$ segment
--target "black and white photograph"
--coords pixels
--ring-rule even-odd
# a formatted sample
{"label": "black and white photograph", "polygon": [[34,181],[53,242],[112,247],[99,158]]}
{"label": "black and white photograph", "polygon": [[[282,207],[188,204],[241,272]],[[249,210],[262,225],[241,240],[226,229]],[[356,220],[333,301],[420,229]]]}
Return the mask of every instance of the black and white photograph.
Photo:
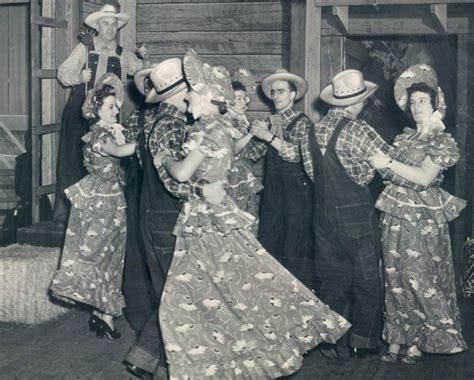
{"label": "black and white photograph", "polygon": [[474,380],[474,0],[0,0],[0,319],[0,380],[84,379],[103,380],[320,380]]}

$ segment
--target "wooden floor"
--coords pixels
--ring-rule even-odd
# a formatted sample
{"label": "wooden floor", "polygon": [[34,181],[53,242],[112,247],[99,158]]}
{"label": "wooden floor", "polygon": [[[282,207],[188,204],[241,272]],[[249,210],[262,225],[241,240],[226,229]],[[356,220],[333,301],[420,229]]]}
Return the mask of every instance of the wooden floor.
{"label": "wooden floor", "polygon": [[[134,334],[123,317],[116,321],[116,325],[123,335],[120,340],[97,339],[93,333],[88,332],[87,323],[88,316],[86,312],[74,309],[61,318],[37,326],[29,326],[6,323],[0,323],[0,379],[101,379],[111,379],[115,380],[134,379],[124,368],[122,361],[134,339]],[[347,355],[342,341],[340,349],[344,357],[337,361],[333,361],[323,358],[315,349],[307,355],[302,369],[290,378],[291,380],[336,379],[401,379],[405,380],[474,379],[474,300],[461,302],[464,325],[464,335],[471,348],[468,352],[452,356],[444,355],[427,355],[421,364],[414,366],[399,364],[392,365],[383,363],[376,357],[368,359],[351,359]]]}

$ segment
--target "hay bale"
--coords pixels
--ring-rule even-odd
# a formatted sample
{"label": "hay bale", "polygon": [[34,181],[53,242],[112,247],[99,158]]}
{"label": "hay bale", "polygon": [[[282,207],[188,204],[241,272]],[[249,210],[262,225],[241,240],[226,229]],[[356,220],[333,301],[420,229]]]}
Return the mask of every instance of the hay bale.
{"label": "hay bale", "polygon": [[0,321],[33,324],[39,323],[59,316],[67,312],[68,308],[53,302],[48,293],[49,287],[57,267],[60,256],[60,248],[49,248],[15,244],[5,247],[0,247]]}

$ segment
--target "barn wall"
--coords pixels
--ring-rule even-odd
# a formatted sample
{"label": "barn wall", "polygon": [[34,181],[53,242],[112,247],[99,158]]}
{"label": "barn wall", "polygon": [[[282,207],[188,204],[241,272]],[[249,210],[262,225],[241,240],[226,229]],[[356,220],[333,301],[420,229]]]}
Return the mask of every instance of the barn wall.
{"label": "barn wall", "polygon": [[[174,57],[183,57],[188,48],[194,48],[203,60],[213,65],[224,65],[232,73],[240,67],[245,67],[251,70],[258,80],[279,68],[288,66],[289,1],[219,1],[215,0],[203,1],[191,1],[137,0],[136,24],[137,36],[137,43],[145,43],[152,56],[152,62],[157,62]],[[269,103],[262,94],[257,94],[250,105],[249,114],[250,119],[266,116],[270,111]]]}

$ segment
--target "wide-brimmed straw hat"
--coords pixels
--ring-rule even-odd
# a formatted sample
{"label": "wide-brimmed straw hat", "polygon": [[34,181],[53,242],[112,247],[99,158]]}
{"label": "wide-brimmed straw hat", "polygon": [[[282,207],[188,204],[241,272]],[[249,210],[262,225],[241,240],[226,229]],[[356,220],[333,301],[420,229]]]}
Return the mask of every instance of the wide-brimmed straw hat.
{"label": "wide-brimmed straw hat", "polygon": [[308,87],[307,81],[303,78],[295,74],[293,74],[284,69],[277,69],[274,73],[269,75],[263,79],[261,85],[263,91],[268,98],[271,98],[271,86],[273,82],[278,81],[287,81],[293,83],[297,88],[295,100],[299,100],[306,94]]}
{"label": "wide-brimmed straw hat", "polygon": [[335,75],[332,81],[332,83],[323,89],[320,94],[320,98],[327,103],[334,106],[350,106],[362,102],[371,96],[378,89],[378,85],[369,81],[365,81],[361,72],[357,70],[350,69],[341,72]]}
{"label": "wide-brimmed straw hat", "polygon": [[406,108],[408,100],[408,96],[407,89],[417,83],[423,83],[434,90],[437,94],[435,107],[442,115],[444,118],[446,110],[446,104],[444,100],[444,95],[438,84],[438,80],[436,72],[433,67],[425,64],[417,64],[410,67],[401,74],[394,85],[394,94],[395,100],[400,109],[406,112]]}
{"label": "wide-brimmed straw hat", "polygon": [[145,96],[145,80],[148,76],[153,84],[153,88],[149,92],[145,99],[145,103],[155,103],[165,100],[187,88],[187,86],[183,71],[183,65],[181,59],[177,58],[172,58],[161,62],[161,63],[152,65],[151,67],[140,70],[134,74],[134,80],[138,90]]}
{"label": "wide-brimmed straw hat", "polygon": [[101,18],[108,17],[112,17],[117,19],[118,29],[122,28],[129,21],[129,17],[126,13],[118,13],[114,5],[107,4],[101,7],[99,11],[91,13],[87,16],[85,20],[85,24],[98,31],[98,22]]}
{"label": "wide-brimmed straw hat", "polygon": [[106,73],[100,77],[96,84],[94,88],[88,91],[87,95],[82,107],[82,111],[84,118],[88,119],[92,119],[96,117],[96,96],[98,92],[103,90],[104,85],[109,85],[113,87],[118,106],[120,107],[123,103],[124,99],[124,87],[122,82],[119,77],[112,73]]}
{"label": "wide-brimmed straw hat", "polygon": [[211,66],[207,63],[202,63],[197,54],[193,49],[189,49],[184,58],[183,62],[184,70],[186,78],[193,90],[197,92],[202,92],[205,88],[211,95],[213,100],[226,102],[232,105],[235,105],[235,96],[232,88],[230,75],[226,68],[222,66]]}

